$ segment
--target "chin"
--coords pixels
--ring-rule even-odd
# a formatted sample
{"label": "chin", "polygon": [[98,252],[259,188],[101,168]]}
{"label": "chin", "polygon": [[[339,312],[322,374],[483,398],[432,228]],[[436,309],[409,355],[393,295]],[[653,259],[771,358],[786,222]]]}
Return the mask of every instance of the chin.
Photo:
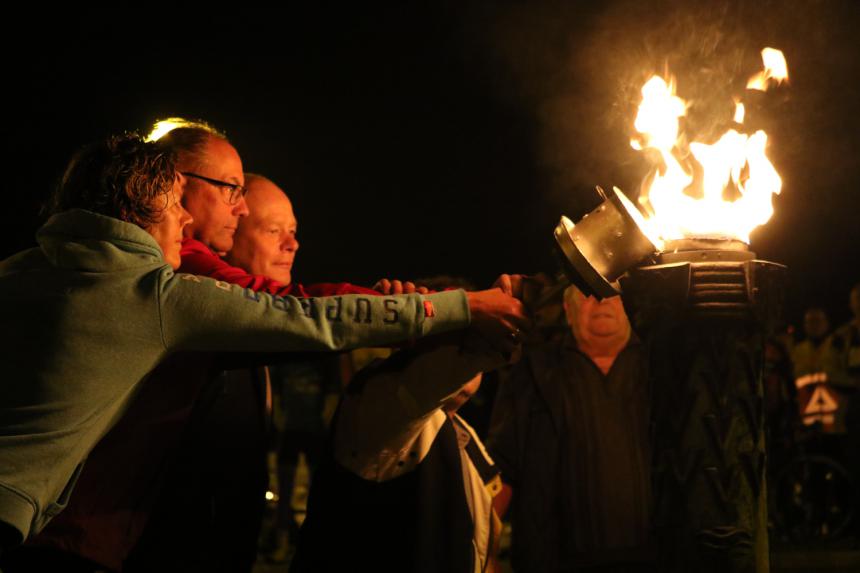
{"label": "chin", "polygon": [[292,279],[290,270],[286,270],[282,267],[274,265],[263,266],[264,272],[262,273],[269,278],[284,284],[290,284]]}
{"label": "chin", "polygon": [[606,327],[602,328],[598,327],[589,329],[592,335],[598,337],[611,337],[616,335],[620,333],[622,330],[614,326],[612,327]]}
{"label": "chin", "polygon": [[232,236],[225,237],[217,237],[212,240],[209,246],[213,251],[220,253],[226,253],[232,250],[234,243]]}

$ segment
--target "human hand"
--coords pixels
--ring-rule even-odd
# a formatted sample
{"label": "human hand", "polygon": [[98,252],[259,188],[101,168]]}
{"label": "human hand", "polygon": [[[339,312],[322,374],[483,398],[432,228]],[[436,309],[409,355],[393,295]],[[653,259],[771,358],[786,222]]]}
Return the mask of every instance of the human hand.
{"label": "human hand", "polygon": [[512,297],[521,298],[522,290],[522,284],[524,275],[514,274],[501,274],[493,284],[491,288],[498,288],[502,290],[502,292]]}
{"label": "human hand", "polygon": [[421,286],[417,286],[410,281],[390,280],[383,278],[378,281],[372,288],[385,295],[400,294],[411,294],[413,293],[426,294],[430,293],[428,288]]}
{"label": "human hand", "polygon": [[482,336],[497,350],[508,353],[512,353],[516,351],[523,337],[531,329],[531,322],[526,315],[524,306],[519,300],[505,293],[499,287],[488,290],[466,293],[472,318],[472,328]]}
{"label": "human hand", "polygon": [[500,288],[504,293],[519,299],[528,307],[533,310],[536,302],[541,299],[542,295],[553,285],[552,279],[544,273],[540,273],[532,276],[516,274],[501,274],[494,283],[493,287]]}

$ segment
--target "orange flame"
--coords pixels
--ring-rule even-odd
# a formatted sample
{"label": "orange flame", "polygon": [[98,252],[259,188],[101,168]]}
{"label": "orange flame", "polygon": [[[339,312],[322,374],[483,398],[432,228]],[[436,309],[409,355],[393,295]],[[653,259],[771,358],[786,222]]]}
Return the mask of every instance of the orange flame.
{"label": "orange flame", "polygon": [[[766,154],[767,134],[760,130],[749,135],[730,127],[715,143],[689,142],[682,130],[682,120],[690,104],[676,95],[674,81],[654,75],[642,87],[642,98],[634,124],[638,137],[630,141],[634,149],[657,151],[661,161],[643,188],[639,201],[650,215],[647,219],[649,231],[665,240],[696,237],[734,238],[748,243],[750,231],[767,222],[773,214],[772,195],[780,193],[782,181]],[[779,82],[787,79],[787,68],[781,52],[767,47],[762,53],[765,69],[749,81],[764,90],[770,78]],[[738,100],[733,120],[739,127],[745,121],[745,108]]]}
{"label": "orange flame", "polygon": [[751,77],[747,84],[747,89],[752,89],[762,91],[766,91],[768,84],[768,80],[773,79],[779,84],[788,79],[787,63],[784,56],[781,51],[771,48],[764,48],[761,53],[764,66],[764,70]]}

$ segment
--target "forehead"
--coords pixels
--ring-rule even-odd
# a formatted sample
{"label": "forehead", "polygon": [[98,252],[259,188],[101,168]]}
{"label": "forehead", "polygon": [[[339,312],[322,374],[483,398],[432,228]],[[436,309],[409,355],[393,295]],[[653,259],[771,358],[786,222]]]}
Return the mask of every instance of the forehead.
{"label": "forehead", "polygon": [[201,167],[207,171],[206,175],[227,180],[231,179],[241,183],[245,180],[241,159],[236,149],[228,142],[220,138],[210,137],[204,145],[196,158]]}
{"label": "forehead", "polygon": [[294,224],[296,220],[291,201],[278,187],[268,181],[256,179],[252,179],[248,186],[248,192],[246,199],[250,213],[250,217],[260,220],[281,222]]}

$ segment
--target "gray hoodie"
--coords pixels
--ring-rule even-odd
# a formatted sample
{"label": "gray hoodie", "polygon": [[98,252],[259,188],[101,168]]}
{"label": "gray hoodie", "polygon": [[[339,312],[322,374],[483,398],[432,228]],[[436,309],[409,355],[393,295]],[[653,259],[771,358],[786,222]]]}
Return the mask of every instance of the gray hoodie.
{"label": "gray hoodie", "polygon": [[466,327],[469,322],[468,302],[462,290],[426,295],[375,296],[349,295],[306,299],[272,296],[203,277],[175,273],[164,261],[160,247],[150,235],[137,226],[83,210],[72,210],[54,216],[36,233],[40,247],[21,252],[0,263],[0,330],[3,334],[2,354],[5,374],[0,384],[0,519],[19,529],[23,538],[40,530],[66,503],[87,454],[122,414],[145,376],[170,353],[180,350],[266,352],[332,350],[389,344]]}

